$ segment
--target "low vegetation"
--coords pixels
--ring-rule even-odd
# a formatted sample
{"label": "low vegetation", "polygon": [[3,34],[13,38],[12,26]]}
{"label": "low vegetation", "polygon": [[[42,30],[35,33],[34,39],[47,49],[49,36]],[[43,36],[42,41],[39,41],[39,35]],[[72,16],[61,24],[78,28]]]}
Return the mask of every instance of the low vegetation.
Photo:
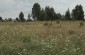
{"label": "low vegetation", "polygon": [[[53,21],[51,26],[47,25],[48,24],[50,24],[49,20],[47,23],[43,22],[21,22],[23,23],[17,22],[4,22],[6,23],[2,22],[0,24],[0,55],[84,55],[85,53],[85,24],[84,26],[85,22],[84,23],[83,21],[83,26],[80,29],[79,26],[82,25],[81,23],[80,25],[81,21],[59,21],[57,24],[56,21]],[[45,25],[47,26],[43,25],[43,24],[47,24]]]}

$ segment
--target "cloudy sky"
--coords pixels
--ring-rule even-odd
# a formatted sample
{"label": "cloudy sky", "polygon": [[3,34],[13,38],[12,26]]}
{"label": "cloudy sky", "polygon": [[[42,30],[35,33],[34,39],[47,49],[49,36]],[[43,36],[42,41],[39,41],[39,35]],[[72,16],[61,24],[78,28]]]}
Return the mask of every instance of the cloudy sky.
{"label": "cloudy sky", "polygon": [[10,17],[14,19],[14,18],[18,17],[18,15],[21,11],[24,12],[25,16],[25,18],[27,18],[27,14],[32,12],[31,11],[31,10],[34,3],[38,2],[41,6],[41,7],[45,8],[45,6],[48,6],[49,4],[49,6],[54,8],[57,14],[58,13],[64,14],[67,9],[68,9],[69,7],[70,11],[78,4],[82,4],[84,8],[85,11],[85,0],[0,0],[0,16],[2,16],[4,18],[10,18]]}

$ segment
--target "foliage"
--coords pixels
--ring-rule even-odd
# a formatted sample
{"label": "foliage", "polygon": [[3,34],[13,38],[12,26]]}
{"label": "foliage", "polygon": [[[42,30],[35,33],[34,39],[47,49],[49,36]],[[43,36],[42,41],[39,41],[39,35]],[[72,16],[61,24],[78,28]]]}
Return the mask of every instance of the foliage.
{"label": "foliage", "polygon": [[31,14],[28,14],[28,18],[25,20],[23,12],[20,12],[19,17],[20,18],[17,18],[14,20],[8,18],[7,20],[7,17],[4,21],[2,17],[0,17],[0,21],[5,22],[3,21],[8,22],[13,21],[17,22],[15,21],[20,22],[33,21],[33,20],[36,21],[36,20],[39,21],[50,21],[63,20],[84,20],[84,15],[83,6],[81,4],[76,6],[75,7],[72,11],[70,15],[70,10],[68,9],[65,14],[61,15],[61,14],[56,12],[53,7],[47,6],[46,7],[41,9],[41,8],[40,4],[36,3],[33,4],[35,5],[33,5]]}
{"label": "foliage", "polygon": [[31,14],[29,12],[27,22],[31,22],[32,21]]}
{"label": "foliage", "polygon": [[27,21],[29,21],[31,19],[31,15],[29,14],[28,13],[28,17]]}
{"label": "foliage", "polygon": [[71,20],[70,13],[69,9],[68,9],[65,14],[66,21],[67,20]]}
{"label": "foliage", "polygon": [[40,17],[39,21],[45,21],[46,15],[45,11],[42,7],[42,9],[40,13]]}
{"label": "foliage", "polygon": [[34,20],[39,20],[40,16],[41,7],[40,6],[38,3],[36,3],[33,5],[32,12],[32,13]]}
{"label": "foliage", "polygon": [[46,19],[44,20],[48,20],[46,21],[51,20],[51,21],[54,20],[56,18],[56,14],[54,10],[54,8],[49,8],[51,7],[47,6],[45,8],[46,15]]}
{"label": "foliage", "polygon": [[17,22],[19,22],[20,21],[18,17],[14,20]]}
{"label": "foliage", "polygon": [[36,21],[36,20],[39,21],[50,21],[63,20],[85,20],[84,17],[84,12],[83,7],[80,3],[80,5],[76,5],[74,9],[72,11],[70,15],[70,10],[68,9],[65,14],[61,15],[61,14],[56,12],[53,7],[47,6],[46,7],[41,9],[41,8],[40,4],[36,3],[34,3],[34,6],[33,4],[31,15],[29,12],[28,16],[29,17],[25,20],[23,12],[20,12],[19,17],[18,19],[18,17],[14,20],[11,19],[13,18],[6,18],[5,20],[1,17],[0,16],[0,21],[5,22],[3,21],[8,22],[15,21],[16,22],[20,22],[33,21],[33,20]]}
{"label": "foliage", "polygon": [[19,17],[20,21],[23,22],[25,21],[23,12],[20,12]]}
{"label": "foliage", "polygon": [[2,21],[2,17],[0,17],[0,21]]}
{"label": "foliage", "polygon": [[8,18],[8,21],[11,22],[12,20],[12,18]]}
{"label": "foliage", "polygon": [[62,16],[60,13],[57,13],[55,16],[55,20],[61,20]]}
{"label": "foliage", "polygon": [[76,8],[72,10],[72,18],[75,20],[84,20],[84,13],[82,5],[78,5],[75,7]]}

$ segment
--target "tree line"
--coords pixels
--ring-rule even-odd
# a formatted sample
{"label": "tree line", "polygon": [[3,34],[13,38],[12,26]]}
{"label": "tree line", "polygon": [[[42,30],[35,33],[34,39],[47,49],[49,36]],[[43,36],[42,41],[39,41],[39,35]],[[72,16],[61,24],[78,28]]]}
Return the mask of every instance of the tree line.
{"label": "tree line", "polygon": [[76,5],[74,9],[70,12],[69,8],[67,11],[66,11],[64,15],[59,14],[61,13],[56,13],[53,7],[46,6],[45,8],[41,8],[40,4],[36,3],[35,3],[32,8],[32,10],[31,14],[28,14],[28,18],[26,20],[24,17],[24,13],[22,12],[21,11],[18,18],[17,16],[17,18],[13,20],[14,19],[10,18],[3,20],[1,16],[0,18],[0,21],[4,21],[5,23],[5,21],[8,22],[6,21],[10,22],[8,21],[20,22],[33,21],[31,20],[38,21],[47,21],[60,20],[84,20],[84,12],[83,7],[80,3],[80,5]]}

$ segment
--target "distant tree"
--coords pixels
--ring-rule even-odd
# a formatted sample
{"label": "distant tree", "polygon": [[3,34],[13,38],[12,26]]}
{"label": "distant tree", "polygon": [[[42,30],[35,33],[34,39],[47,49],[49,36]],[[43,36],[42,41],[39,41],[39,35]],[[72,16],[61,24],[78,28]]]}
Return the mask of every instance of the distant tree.
{"label": "distant tree", "polygon": [[12,18],[8,18],[8,21],[11,22],[12,20]]}
{"label": "distant tree", "polygon": [[69,9],[68,9],[65,14],[66,21],[67,20],[71,20],[70,12]]}
{"label": "distant tree", "polygon": [[55,19],[55,14],[56,14],[54,10],[54,8],[50,8],[50,12],[49,10],[50,14],[50,19],[53,20]]}
{"label": "distant tree", "polygon": [[29,15],[28,13],[28,19],[32,18],[31,17],[30,13]]}
{"label": "distant tree", "polygon": [[49,8],[50,10],[49,6],[47,6],[45,7],[46,17],[45,19],[46,21],[50,19],[49,14],[50,16]]}
{"label": "distant tree", "polygon": [[40,17],[39,21],[44,21],[46,17],[45,16],[45,11],[42,7],[42,9],[40,13]]}
{"label": "distant tree", "polygon": [[78,20],[79,19],[78,16],[79,13],[77,12],[79,12],[78,9],[79,6],[78,5],[75,7],[76,8],[72,10],[72,19],[74,20]]}
{"label": "distant tree", "polygon": [[84,14],[83,7],[81,5],[77,5],[75,8],[75,9],[72,10],[72,19],[77,20],[84,20]]}
{"label": "distant tree", "polygon": [[45,7],[46,16],[46,20],[54,20],[55,18],[56,12],[55,14],[54,8],[51,8],[48,6]]}
{"label": "distant tree", "polygon": [[63,18],[61,17],[63,16],[59,13],[57,13],[56,16],[57,19],[56,20]]}
{"label": "distant tree", "polygon": [[65,20],[65,15],[61,15],[61,20]]}
{"label": "distant tree", "polygon": [[19,17],[19,18],[21,22],[25,22],[24,16],[23,12],[20,12]]}
{"label": "distant tree", "polygon": [[36,3],[33,5],[32,11],[33,19],[35,20],[39,20],[40,16],[40,13],[41,9],[40,4]]}
{"label": "distant tree", "polygon": [[32,21],[31,18],[31,14],[28,14],[28,18],[27,21]]}
{"label": "distant tree", "polygon": [[79,5],[79,12],[80,10],[79,15],[79,20],[84,20],[84,13],[82,5]]}
{"label": "distant tree", "polygon": [[2,21],[2,17],[0,17],[0,21]]}
{"label": "distant tree", "polygon": [[8,22],[8,20],[9,19],[5,18],[5,22]]}
{"label": "distant tree", "polygon": [[14,20],[17,22],[19,22],[20,21],[18,17]]}

